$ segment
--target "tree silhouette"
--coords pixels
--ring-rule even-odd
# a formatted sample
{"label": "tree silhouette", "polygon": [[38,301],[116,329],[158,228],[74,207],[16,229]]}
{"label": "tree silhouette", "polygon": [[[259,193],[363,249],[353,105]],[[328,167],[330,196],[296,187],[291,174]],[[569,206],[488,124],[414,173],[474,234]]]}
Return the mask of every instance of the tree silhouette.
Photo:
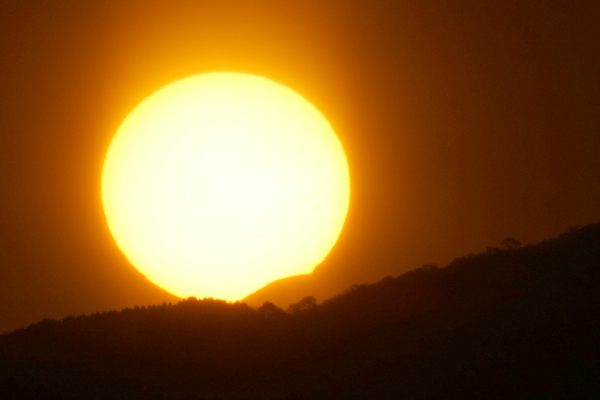
{"label": "tree silhouette", "polygon": [[301,299],[298,303],[290,304],[287,311],[292,314],[313,309],[316,307],[317,303],[316,299],[312,296],[308,296]]}
{"label": "tree silhouette", "polygon": [[517,248],[521,246],[521,242],[519,240],[512,237],[508,237],[510,238],[506,238],[501,241],[501,246],[505,249],[513,249]]}
{"label": "tree silhouette", "polygon": [[487,397],[528,399],[547,398],[600,398],[598,383],[600,322],[600,222],[512,252],[493,248],[493,254],[478,254],[457,258],[442,269],[428,265],[395,277],[386,277],[378,283],[357,284],[342,294],[318,304],[315,298],[309,295],[284,311],[268,301],[257,309],[216,299],[191,297],[172,304],[129,308],[42,322],[0,337],[0,391],[2,399],[47,398],[173,399],[212,398],[229,399],[252,398],[341,398],[350,399],[429,398],[462,399]]}
{"label": "tree silhouette", "polygon": [[281,315],[285,312],[283,310],[272,303],[270,302],[265,302],[262,306],[257,309],[257,312],[261,315],[268,317],[279,315]]}

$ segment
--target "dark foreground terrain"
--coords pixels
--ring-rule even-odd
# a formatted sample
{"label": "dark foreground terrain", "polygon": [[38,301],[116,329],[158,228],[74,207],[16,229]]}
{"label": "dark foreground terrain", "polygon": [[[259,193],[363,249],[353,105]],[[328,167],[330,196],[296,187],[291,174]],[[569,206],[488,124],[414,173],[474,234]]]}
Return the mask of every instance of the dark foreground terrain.
{"label": "dark foreground terrain", "polygon": [[437,399],[600,398],[600,223],[577,229],[533,246],[520,247],[516,241],[505,241],[503,249],[490,248],[486,253],[456,259],[446,267],[425,266],[396,278],[386,278],[376,284],[355,286],[342,295],[316,306],[310,297],[296,304],[286,312],[268,303],[256,311],[241,303],[232,304],[217,300],[191,298],[176,304],[67,318],[61,322],[48,320],[0,337],[0,398],[192,399],[233,398],[358,398]]}

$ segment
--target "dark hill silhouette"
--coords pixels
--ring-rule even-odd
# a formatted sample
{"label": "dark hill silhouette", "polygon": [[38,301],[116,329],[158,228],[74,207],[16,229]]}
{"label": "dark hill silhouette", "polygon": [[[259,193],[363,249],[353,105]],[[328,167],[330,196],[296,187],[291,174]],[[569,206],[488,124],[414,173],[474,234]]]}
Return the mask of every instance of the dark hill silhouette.
{"label": "dark hill silhouette", "polygon": [[600,224],[593,224],[532,246],[521,247],[514,241],[504,249],[489,248],[487,252],[457,259],[444,268],[428,265],[395,278],[389,277],[375,284],[355,285],[343,294],[316,305],[313,298],[305,298],[285,312],[269,302],[256,310],[243,303],[233,304],[218,300],[189,298],[174,305],[169,304],[67,318],[61,322],[48,320],[0,337],[0,391],[4,398],[147,398],[160,399],[233,398],[405,398],[409,399],[442,398],[600,398]]}
{"label": "dark hill silhouette", "polygon": [[[150,282],[130,264],[116,264],[106,270],[104,275],[95,280],[83,279],[75,291],[70,289],[63,284],[69,280],[77,281],[82,277],[78,271],[67,271],[54,264],[44,265],[27,262],[11,254],[0,242],[0,334],[11,332],[18,328],[25,327],[44,318],[63,318],[76,312],[87,313],[100,309],[131,307],[139,303],[150,304],[162,303],[164,301],[176,301],[181,300]],[[97,270],[103,262],[96,259],[89,261],[86,267]],[[113,272],[120,267],[123,271],[119,273]]]}

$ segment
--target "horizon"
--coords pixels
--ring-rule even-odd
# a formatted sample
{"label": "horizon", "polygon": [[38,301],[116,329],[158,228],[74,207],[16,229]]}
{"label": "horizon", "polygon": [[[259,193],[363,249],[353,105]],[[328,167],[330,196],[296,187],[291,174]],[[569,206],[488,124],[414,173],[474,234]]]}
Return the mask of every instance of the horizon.
{"label": "horizon", "polygon": [[87,2],[28,2],[0,0],[0,49],[5,57],[0,72],[0,181],[0,332],[47,318],[174,301],[178,298],[151,282],[131,264],[112,237],[101,202],[102,165],[115,132],[135,106],[162,87],[183,78],[207,72],[239,72],[266,77],[300,94],[326,117],[343,146],[348,163],[351,188],[348,213],[337,242],[311,274],[287,277],[257,289],[256,302],[268,299],[275,304],[293,303],[309,295],[321,301],[356,284],[379,281],[386,276],[397,276],[426,264],[446,265],[461,255],[480,252],[510,236],[530,244],[555,236],[573,226],[583,226],[600,221],[600,89],[597,72],[600,68],[600,9],[595,3],[560,0],[549,4],[462,0],[440,2],[309,0],[296,4],[267,0],[250,3],[236,0],[161,2],[150,4],[142,0]]}
{"label": "horizon", "polygon": [[[178,298],[176,302],[171,301],[154,304],[135,305],[120,309],[99,310],[89,313],[74,315],[68,315],[58,319],[54,318],[44,318],[39,321],[33,322],[28,326],[22,326],[10,331],[4,332],[0,331],[0,336],[16,333],[37,325],[42,325],[49,322],[62,322],[84,317],[88,317],[139,310],[144,310],[166,306],[170,307],[197,301],[213,301],[230,305],[243,305],[255,311],[260,311],[261,308],[274,306],[276,310],[289,314],[295,314],[303,310],[309,309],[318,305],[342,298],[359,287],[375,287],[389,281],[401,279],[417,271],[424,271],[441,270],[475,260],[493,256],[500,253],[528,251],[533,248],[537,248],[547,244],[556,243],[563,239],[600,227],[600,221],[584,226],[573,226],[556,236],[544,239],[537,243],[522,243],[516,238],[507,238],[499,243],[499,246],[488,246],[485,251],[467,254],[453,259],[450,263],[441,266],[435,263],[422,265],[396,276],[387,276],[376,282],[370,282],[356,283],[335,294],[329,298],[317,299],[309,294],[288,304],[276,304],[268,300],[262,302],[255,300],[249,303],[243,299],[233,301],[214,297],[204,297],[190,296]],[[254,297],[266,288],[262,288],[247,297]]]}

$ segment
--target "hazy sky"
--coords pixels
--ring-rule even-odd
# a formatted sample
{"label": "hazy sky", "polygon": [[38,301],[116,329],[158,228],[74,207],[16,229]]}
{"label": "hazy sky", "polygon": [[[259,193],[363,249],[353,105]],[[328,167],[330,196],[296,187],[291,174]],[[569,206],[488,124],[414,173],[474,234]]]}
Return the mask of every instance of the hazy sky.
{"label": "hazy sky", "polygon": [[298,91],[326,115],[343,143],[350,165],[352,199],[345,227],[330,256],[317,269],[313,281],[317,298],[332,295],[348,286],[401,273],[427,263],[444,264],[467,253],[481,251],[512,235],[527,244],[552,236],[574,226],[600,221],[600,2],[566,1],[540,2],[475,0],[433,1],[114,1],[0,1],[0,332],[41,318],[176,300],[146,281],[119,252],[108,230],[100,201],[100,176],[105,153],[117,127],[138,102],[169,82],[206,71],[238,71],[266,76]]}

